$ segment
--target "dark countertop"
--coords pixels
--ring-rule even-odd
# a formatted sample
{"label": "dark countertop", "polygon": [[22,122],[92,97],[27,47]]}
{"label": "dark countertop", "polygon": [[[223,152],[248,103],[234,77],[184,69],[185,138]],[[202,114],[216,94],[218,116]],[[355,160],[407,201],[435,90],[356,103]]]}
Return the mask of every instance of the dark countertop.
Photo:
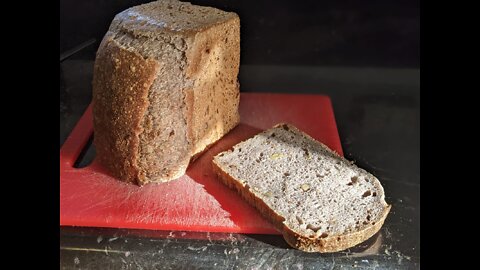
{"label": "dark countertop", "polygon": [[[420,70],[414,69],[355,68],[304,66],[273,66],[243,65],[240,72],[241,92],[315,93],[329,95],[332,100],[342,145],[346,157],[377,176],[385,189],[387,202],[393,205],[392,210],[380,232],[363,244],[345,251],[331,254],[314,254],[301,252],[288,247],[281,236],[167,231],[60,227],[60,265],[62,269],[226,269],[334,269],[345,268],[418,269],[420,265],[420,149]],[[92,60],[69,59],[61,63],[60,112],[60,141],[61,145],[91,100]],[[82,162],[87,164],[94,154],[93,149],[89,149]]]}

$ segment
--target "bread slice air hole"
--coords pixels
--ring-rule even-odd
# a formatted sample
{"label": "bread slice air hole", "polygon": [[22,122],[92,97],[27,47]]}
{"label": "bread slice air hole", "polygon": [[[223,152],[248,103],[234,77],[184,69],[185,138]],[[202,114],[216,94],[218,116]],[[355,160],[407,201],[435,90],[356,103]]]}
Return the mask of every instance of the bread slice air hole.
{"label": "bread slice air hole", "polygon": [[367,190],[362,196],[363,198],[367,197],[371,195],[371,191],[369,190]]}
{"label": "bread slice air hole", "polygon": [[305,223],[304,222],[304,221],[301,217],[297,216],[296,217],[296,218],[298,222],[300,225]]}
{"label": "bread slice air hole", "polygon": [[315,232],[316,232],[321,229],[321,226],[315,226],[311,224],[307,224],[306,228],[311,230]]}
{"label": "bread slice air hole", "polygon": [[357,176],[353,176],[353,178],[352,176],[349,183],[347,183],[348,186],[352,186],[356,183],[358,182],[358,178]]}

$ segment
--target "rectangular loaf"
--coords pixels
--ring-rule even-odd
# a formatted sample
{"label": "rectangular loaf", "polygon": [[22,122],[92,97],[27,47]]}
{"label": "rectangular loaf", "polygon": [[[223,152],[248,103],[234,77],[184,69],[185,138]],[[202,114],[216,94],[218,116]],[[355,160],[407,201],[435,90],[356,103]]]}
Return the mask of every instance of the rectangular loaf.
{"label": "rectangular loaf", "polygon": [[116,15],[98,50],[94,68],[93,91],[94,139],[98,161],[109,169],[113,175],[123,180],[141,185],[151,182],[163,182],[178,178],[183,175],[192,157],[219,139],[239,123],[239,86],[237,78],[239,67],[240,43],[240,22],[237,14],[209,7],[197,6],[173,0],[164,0],[132,7]]}

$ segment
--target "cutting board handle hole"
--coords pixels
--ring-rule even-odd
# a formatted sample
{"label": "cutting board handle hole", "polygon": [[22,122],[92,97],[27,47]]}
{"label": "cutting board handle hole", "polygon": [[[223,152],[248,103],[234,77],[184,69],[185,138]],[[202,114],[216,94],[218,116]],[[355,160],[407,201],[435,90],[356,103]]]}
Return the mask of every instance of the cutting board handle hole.
{"label": "cutting board handle hole", "polygon": [[73,166],[75,168],[83,168],[89,166],[93,161],[95,157],[95,148],[93,142],[93,137],[94,135],[92,134],[80,153],[78,157]]}

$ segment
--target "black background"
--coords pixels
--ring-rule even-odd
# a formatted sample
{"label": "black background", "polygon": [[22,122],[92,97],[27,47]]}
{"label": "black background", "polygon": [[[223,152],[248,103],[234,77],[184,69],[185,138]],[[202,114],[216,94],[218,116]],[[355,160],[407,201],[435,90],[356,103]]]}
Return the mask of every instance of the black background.
{"label": "black background", "polygon": [[[307,65],[369,67],[389,67],[418,68],[420,63],[419,45],[420,29],[419,2],[410,0],[404,1],[397,0],[389,1],[366,0],[360,1],[336,1],[332,0],[316,1],[281,1],[201,0],[191,2],[195,4],[211,6],[238,13],[241,19],[241,63],[249,65]],[[60,52],[63,52],[91,38],[98,40],[93,47],[97,47],[115,14],[129,7],[150,1],[122,0],[117,1],[97,0],[61,0],[60,5]],[[93,50],[88,53],[86,57],[90,57]],[[81,53],[75,57],[82,57]]]}

